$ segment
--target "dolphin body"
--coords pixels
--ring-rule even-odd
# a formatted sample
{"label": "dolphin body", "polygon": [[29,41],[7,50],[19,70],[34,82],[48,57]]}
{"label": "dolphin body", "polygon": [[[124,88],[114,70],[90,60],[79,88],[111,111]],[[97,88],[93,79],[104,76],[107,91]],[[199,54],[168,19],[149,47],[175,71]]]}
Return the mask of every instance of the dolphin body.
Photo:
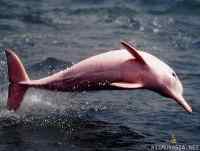
{"label": "dolphin body", "polygon": [[190,105],[186,102],[183,96],[183,88],[181,83],[179,79],[173,70],[166,64],[160,60],[156,57],[146,52],[140,51],[137,49],[130,43],[123,41],[121,41],[123,48],[118,50],[111,51],[94,56],[88,58],[64,70],[44,78],[37,80],[30,80],[23,65],[20,60],[18,56],[10,49],[5,50],[7,58],[8,69],[9,85],[8,99],[7,103],[8,109],[16,111],[19,108],[26,90],[31,87],[50,90],[61,91],[78,91],[87,90],[110,89],[138,89],[142,88],[152,90],[162,95],[173,99],[184,108],[187,112],[192,112]]}

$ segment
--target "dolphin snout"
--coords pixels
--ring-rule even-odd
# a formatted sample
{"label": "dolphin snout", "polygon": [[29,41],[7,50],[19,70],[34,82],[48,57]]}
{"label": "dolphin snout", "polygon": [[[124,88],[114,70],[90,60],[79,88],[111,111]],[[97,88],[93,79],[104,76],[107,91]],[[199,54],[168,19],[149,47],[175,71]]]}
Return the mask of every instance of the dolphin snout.
{"label": "dolphin snout", "polygon": [[174,98],[178,104],[180,104],[187,112],[191,113],[192,112],[192,108],[191,107],[186,101],[182,95],[178,96],[175,96]]}

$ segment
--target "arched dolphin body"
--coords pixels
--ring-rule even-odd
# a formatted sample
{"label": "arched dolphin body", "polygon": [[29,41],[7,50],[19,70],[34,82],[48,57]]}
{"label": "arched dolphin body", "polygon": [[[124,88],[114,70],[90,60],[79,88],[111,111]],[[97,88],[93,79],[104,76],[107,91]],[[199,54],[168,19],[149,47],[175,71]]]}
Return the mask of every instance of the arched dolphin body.
{"label": "arched dolphin body", "polygon": [[9,80],[10,81],[8,99],[7,105],[10,110],[16,110],[19,108],[26,90],[30,87],[52,90],[63,91],[77,91],[86,90],[109,89],[137,89],[141,88],[148,89],[152,90],[160,94],[173,99],[184,108],[187,112],[192,112],[191,108],[185,100],[183,96],[183,88],[181,83],[174,71],[166,64],[160,60],[156,57],[148,53],[141,51],[137,50],[133,45],[127,42],[122,41],[121,43],[124,49],[117,50],[111,51],[94,56],[86,59],[74,65],[67,69],[54,74],[45,78],[37,80],[30,80],[27,74],[23,65],[17,55],[10,49],[6,49],[6,56],[7,56]]}

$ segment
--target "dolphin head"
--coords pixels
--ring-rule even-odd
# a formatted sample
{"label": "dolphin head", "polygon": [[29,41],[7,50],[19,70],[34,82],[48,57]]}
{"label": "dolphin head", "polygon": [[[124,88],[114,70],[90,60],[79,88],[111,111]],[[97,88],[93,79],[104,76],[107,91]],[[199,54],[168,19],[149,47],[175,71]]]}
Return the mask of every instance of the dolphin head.
{"label": "dolphin head", "polygon": [[145,70],[147,71],[143,71],[143,87],[154,91],[166,97],[174,99],[177,103],[181,105],[186,111],[190,113],[192,112],[192,108],[190,106],[186,101],[183,96],[183,88],[182,84],[177,75],[172,68],[171,68],[165,63],[156,57],[148,53],[140,51],[133,46],[133,45],[127,42],[122,41],[121,43],[138,61],[141,65],[146,67]]}
{"label": "dolphin head", "polygon": [[177,103],[181,105],[186,111],[190,113],[192,112],[192,108],[190,106],[186,101],[183,96],[183,87],[181,82],[175,71],[166,64],[159,59],[153,56],[152,55],[151,60],[157,62],[154,64],[150,64],[149,67],[150,72],[152,73],[153,79],[157,79],[151,84],[153,90],[157,92],[166,97],[174,99]]}

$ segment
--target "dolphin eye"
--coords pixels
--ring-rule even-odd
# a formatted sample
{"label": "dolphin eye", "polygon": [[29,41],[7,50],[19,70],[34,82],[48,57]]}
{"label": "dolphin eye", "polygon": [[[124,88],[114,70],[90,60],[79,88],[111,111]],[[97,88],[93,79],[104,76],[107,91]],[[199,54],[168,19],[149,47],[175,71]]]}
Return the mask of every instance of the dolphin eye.
{"label": "dolphin eye", "polygon": [[173,71],[172,75],[175,79],[177,77],[175,73]]}

